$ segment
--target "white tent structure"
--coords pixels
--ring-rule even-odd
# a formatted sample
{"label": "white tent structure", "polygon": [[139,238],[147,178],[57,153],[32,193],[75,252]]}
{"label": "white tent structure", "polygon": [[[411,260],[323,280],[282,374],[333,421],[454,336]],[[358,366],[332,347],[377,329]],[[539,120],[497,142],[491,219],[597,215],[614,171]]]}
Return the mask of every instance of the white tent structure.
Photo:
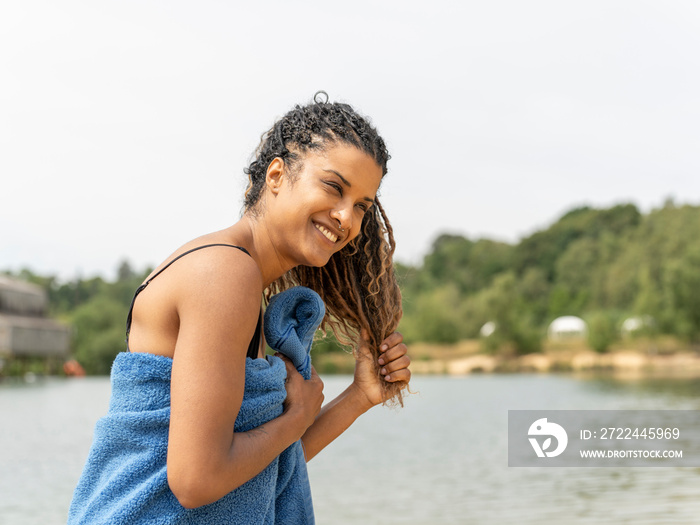
{"label": "white tent structure", "polygon": [[485,338],[488,337],[494,333],[496,329],[496,325],[494,321],[489,321],[482,326],[480,330],[480,335]]}
{"label": "white tent structure", "polygon": [[628,318],[622,323],[621,330],[623,337],[630,337],[643,330],[643,329],[653,327],[654,324],[654,320],[651,316],[646,315],[639,317],[632,317]]}
{"label": "white tent structure", "polygon": [[588,330],[587,326],[584,320],[575,316],[563,316],[557,318],[549,325],[548,332],[548,338],[552,340],[564,340],[569,339],[584,338],[587,336]]}

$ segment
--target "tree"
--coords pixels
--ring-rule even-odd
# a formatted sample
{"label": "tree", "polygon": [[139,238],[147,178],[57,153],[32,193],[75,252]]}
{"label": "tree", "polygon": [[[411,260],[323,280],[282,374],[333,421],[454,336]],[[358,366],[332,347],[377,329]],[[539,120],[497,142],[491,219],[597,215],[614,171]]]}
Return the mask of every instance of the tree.
{"label": "tree", "polygon": [[120,264],[117,271],[117,281],[128,281],[137,275],[136,274],[127,260],[123,260]]}
{"label": "tree", "polygon": [[410,311],[405,314],[401,324],[401,330],[407,342],[419,341],[441,343],[454,343],[463,337],[463,324],[461,314],[461,301],[459,293],[455,285],[446,285],[423,293],[415,299]]}
{"label": "tree", "polygon": [[671,310],[674,314],[678,334],[695,343],[700,343],[700,271],[700,246],[694,246],[676,260],[669,261],[667,265],[665,283],[671,300]]}
{"label": "tree", "polygon": [[424,259],[422,271],[427,278],[422,280],[426,288],[448,284],[455,285],[461,294],[472,293],[490,284],[495,276],[509,267],[512,248],[509,244],[483,239],[475,242],[458,235],[443,234],[437,238],[433,244],[432,251]]}
{"label": "tree", "polygon": [[483,292],[484,307],[490,321],[494,322],[496,327],[493,335],[488,340],[488,345],[493,349],[510,345],[518,354],[524,354],[536,351],[541,348],[541,338],[538,327],[533,321],[532,316],[523,300],[524,296],[514,272],[507,272],[498,276],[490,287]]}
{"label": "tree", "polygon": [[597,311],[587,316],[588,334],[588,342],[591,348],[600,353],[606,352],[609,348],[619,337],[617,326],[619,320],[617,315],[612,312],[602,311]]}
{"label": "tree", "polygon": [[114,359],[119,352],[125,350],[125,323],[127,312],[123,305],[105,296],[94,298],[76,309],[70,317],[74,332],[72,344],[74,356],[85,369],[88,374],[108,374]]}

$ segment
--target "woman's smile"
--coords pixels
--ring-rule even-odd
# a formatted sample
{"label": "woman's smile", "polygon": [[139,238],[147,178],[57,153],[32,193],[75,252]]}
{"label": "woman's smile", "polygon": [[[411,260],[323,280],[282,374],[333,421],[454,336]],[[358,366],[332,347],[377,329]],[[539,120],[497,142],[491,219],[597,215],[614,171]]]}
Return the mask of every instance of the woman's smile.
{"label": "woman's smile", "polygon": [[315,228],[323,234],[330,242],[334,244],[338,242],[339,237],[335,234],[319,223],[313,222]]}

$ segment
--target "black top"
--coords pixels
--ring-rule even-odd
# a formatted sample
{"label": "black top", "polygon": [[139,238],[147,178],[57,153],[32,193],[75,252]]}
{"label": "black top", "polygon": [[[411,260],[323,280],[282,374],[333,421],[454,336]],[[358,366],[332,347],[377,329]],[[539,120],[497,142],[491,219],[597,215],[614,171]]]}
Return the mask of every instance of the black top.
{"label": "black top", "polygon": [[[134,294],[128,314],[126,325],[126,342],[128,351],[128,341],[131,328],[133,308],[136,298],[146,287],[149,283],[180,258],[192,252],[205,248],[215,246],[226,246],[238,249],[250,256],[250,254],[245,248],[234,245],[216,243],[218,244],[208,244],[191,249],[179,255],[167,264],[138,288]],[[257,323],[256,329],[248,347],[247,356],[253,359],[258,357],[259,350],[262,333],[262,312],[261,310]]]}

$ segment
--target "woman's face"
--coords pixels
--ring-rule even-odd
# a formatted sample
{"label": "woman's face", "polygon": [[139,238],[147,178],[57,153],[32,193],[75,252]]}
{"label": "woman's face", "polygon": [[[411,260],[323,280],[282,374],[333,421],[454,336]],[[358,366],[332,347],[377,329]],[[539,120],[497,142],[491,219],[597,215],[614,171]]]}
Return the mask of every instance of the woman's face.
{"label": "woman's face", "polygon": [[270,233],[280,254],[293,265],[324,266],[333,254],[341,249],[360,233],[363,217],[373,205],[382,177],[382,170],[371,156],[352,146],[337,143],[322,151],[306,153],[301,159],[301,167],[292,177],[284,168],[282,161],[275,159],[268,170],[267,183],[270,193],[266,213],[274,229]]}

